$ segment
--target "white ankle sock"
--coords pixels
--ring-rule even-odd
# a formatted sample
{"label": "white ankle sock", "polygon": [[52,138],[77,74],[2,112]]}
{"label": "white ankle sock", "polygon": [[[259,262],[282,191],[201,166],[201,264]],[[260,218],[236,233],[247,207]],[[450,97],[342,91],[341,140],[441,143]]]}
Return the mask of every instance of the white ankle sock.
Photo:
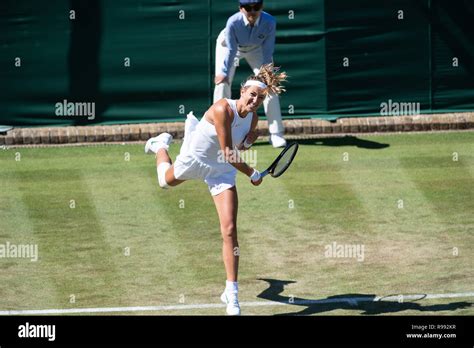
{"label": "white ankle sock", "polygon": [[231,293],[238,293],[238,282],[235,282],[226,280],[226,287],[225,291]]}

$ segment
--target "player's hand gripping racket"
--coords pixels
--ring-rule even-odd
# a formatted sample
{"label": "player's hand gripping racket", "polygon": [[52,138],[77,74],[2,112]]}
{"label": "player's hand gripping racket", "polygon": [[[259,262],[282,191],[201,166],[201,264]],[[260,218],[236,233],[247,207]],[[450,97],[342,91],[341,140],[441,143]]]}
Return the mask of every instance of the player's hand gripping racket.
{"label": "player's hand gripping racket", "polygon": [[275,178],[281,176],[288,168],[291,164],[293,160],[296,155],[298,148],[298,143],[294,142],[287,145],[280,154],[274,161],[266,170],[261,173],[261,178],[262,178],[269,174]]}

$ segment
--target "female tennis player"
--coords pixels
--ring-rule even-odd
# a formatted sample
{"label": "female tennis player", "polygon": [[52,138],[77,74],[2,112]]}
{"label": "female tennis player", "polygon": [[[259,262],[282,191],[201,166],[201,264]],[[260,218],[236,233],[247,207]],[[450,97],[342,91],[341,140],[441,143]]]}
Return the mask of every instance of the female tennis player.
{"label": "female tennis player", "polygon": [[261,67],[257,75],[250,76],[242,85],[239,100],[222,99],[212,105],[199,122],[190,112],[185,123],[185,132],[182,147],[173,165],[167,151],[172,140],[172,136],[166,132],[148,140],[145,147],[145,153],[156,154],[158,182],[162,189],[178,185],[187,180],[194,179],[204,180],[208,186],[216,207],[220,222],[220,228],[223,240],[223,258],[227,279],[225,289],[220,299],[227,304],[226,311],[228,315],[240,315],[240,308],[238,300],[238,267],[239,257],[237,235],[237,221],[238,201],[235,180],[237,170],[248,176],[253,185],[260,185],[262,181],[260,172],[246,164],[238,155],[238,150],[249,149],[257,137],[256,129],[258,118],[256,111],[262,104],[268,92],[279,94],[284,90],[280,83],[286,79],[285,72],[280,72],[271,63]]}

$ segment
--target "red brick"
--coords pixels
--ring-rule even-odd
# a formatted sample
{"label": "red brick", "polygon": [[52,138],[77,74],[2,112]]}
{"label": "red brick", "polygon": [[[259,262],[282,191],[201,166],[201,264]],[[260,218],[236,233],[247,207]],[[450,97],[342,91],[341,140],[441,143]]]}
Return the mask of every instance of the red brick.
{"label": "red brick", "polygon": [[258,135],[261,136],[268,136],[269,134],[268,126],[268,122],[265,120],[259,120],[257,126]]}
{"label": "red brick", "polygon": [[331,122],[326,120],[321,120],[322,124],[322,133],[325,134],[333,133],[333,127]]}
{"label": "red brick", "polygon": [[375,117],[371,117],[369,118],[368,119],[368,126],[369,132],[377,132],[378,130],[378,123],[376,118]]}
{"label": "red brick", "polygon": [[64,144],[64,143],[68,143],[68,139],[67,132],[65,127],[62,127],[58,129],[58,137],[59,143]]}
{"label": "red brick", "polygon": [[95,127],[91,126],[89,126],[84,128],[85,134],[85,142],[94,142],[98,141],[96,139]]}
{"label": "red brick", "polygon": [[109,126],[104,126],[104,141],[107,142],[113,142],[114,140],[114,136],[113,127]]}
{"label": "red brick", "polygon": [[113,129],[114,137],[113,136],[114,141],[119,142],[121,142],[123,140],[122,136],[122,132],[120,126],[113,126],[112,129]]}
{"label": "red brick", "polygon": [[399,132],[403,131],[403,118],[399,116],[392,116],[391,119],[393,120],[394,126],[393,125],[394,129],[395,132]]}
{"label": "red brick", "polygon": [[153,123],[151,124],[149,124],[150,130],[150,137],[154,137],[158,135],[162,132],[161,124]]}
{"label": "red brick", "polygon": [[85,132],[84,127],[77,127],[77,132],[76,134],[77,138],[77,142],[80,143],[84,143],[85,141]]}
{"label": "red brick", "polygon": [[403,122],[404,128],[403,126],[403,131],[412,131],[413,129],[413,120],[411,116],[403,116]]}
{"label": "red brick", "polygon": [[22,130],[20,129],[13,129],[11,133],[13,144],[23,144]]}
{"label": "red brick", "polygon": [[44,144],[49,144],[51,143],[50,136],[50,130],[46,128],[42,128],[40,132],[41,143]]}
{"label": "red brick", "polygon": [[303,134],[312,134],[312,130],[311,121],[310,119],[303,119],[302,122],[303,130]]}
{"label": "red brick", "polygon": [[421,115],[422,117],[422,129],[425,131],[429,131],[431,130],[431,126],[430,121],[431,123],[431,119],[430,115]]}
{"label": "red brick", "polygon": [[341,119],[337,119],[336,122],[331,122],[330,124],[332,129],[332,133],[342,133],[342,124]]}
{"label": "red brick", "polygon": [[177,122],[175,123],[176,127],[176,138],[180,139],[184,138],[184,122]]}
{"label": "red brick", "polygon": [[31,129],[26,128],[21,130],[23,131],[21,132],[23,144],[33,144],[33,137],[34,129],[31,128]]}
{"label": "red brick", "polygon": [[292,129],[291,135],[292,134],[294,134],[299,135],[303,133],[303,125],[301,121],[297,120],[289,120],[288,124],[290,129]]}
{"label": "red brick", "polygon": [[421,131],[423,130],[422,125],[422,120],[420,116],[413,116],[413,130],[416,131]]}
{"label": "red brick", "polygon": [[32,131],[31,135],[32,139],[32,144],[40,144],[41,142],[41,137],[40,133],[41,129],[40,128],[36,128]]}
{"label": "red brick", "polygon": [[385,117],[386,123],[387,131],[392,132],[396,131],[395,130],[395,121],[393,117]]}
{"label": "red brick", "polygon": [[431,129],[434,130],[440,130],[441,126],[440,128],[440,121],[437,117],[433,117],[431,120]]}
{"label": "red brick", "polygon": [[445,115],[441,115],[440,120],[440,128],[443,130],[448,130],[449,128],[449,116]]}
{"label": "red brick", "polygon": [[[140,140],[145,141],[152,137],[151,127],[146,124],[139,126],[140,130]],[[168,123],[167,126],[166,132],[170,133],[174,138],[175,136],[175,135],[172,128]]]}
{"label": "red brick", "polygon": [[474,114],[455,114],[455,116],[458,122],[458,129],[465,129],[472,128],[472,126],[470,120],[471,119],[473,118]]}
{"label": "red brick", "polygon": [[123,125],[121,128],[121,132],[123,141],[129,141],[130,139],[130,126],[126,125]]}
{"label": "red brick", "polygon": [[131,130],[130,137],[132,141],[136,141],[140,140],[140,129],[138,125],[134,124],[135,125],[131,125],[130,128]]}
{"label": "red brick", "polygon": [[350,124],[350,119],[348,118],[342,118],[344,119],[339,119],[338,122],[340,124],[341,128],[341,132],[344,133],[350,133],[351,129]]}
{"label": "red brick", "polygon": [[376,118],[377,126],[377,131],[380,132],[387,132],[386,120],[385,117],[378,117]]}
{"label": "red brick", "polygon": [[[289,120],[283,120],[283,124],[285,131],[286,134],[294,134],[294,129],[291,124],[291,121]],[[267,122],[267,126],[268,128],[268,124]]]}
{"label": "red brick", "polygon": [[97,126],[96,128],[95,126],[96,141],[100,142],[104,142],[105,140],[105,126]]}
{"label": "red brick", "polygon": [[77,131],[75,127],[68,127],[67,126],[66,131],[68,138],[68,142],[71,143],[76,143],[77,141]]}
{"label": "red brick", "polygon": [[[178,136],[178,123],[174,122],[170,122],[166,123],[166,132],[167,132],[173,136],[175,138],[179,137]],[[149,136],[145,139],[142,138],[142,140],[145,140],[149,138]]]}
{"label": "red brick", "polygon": [[369,122],[367,117],[359,117],[361,118],[357,118],[359,125],[359,129],[361,133],[368,133],[369,131]]}
{"label": "red brick", "polygon": [[350,124],[350,132],[353,133],[360,133],[360,118],[358,117],[352,117],[349,122]]}
{"label": "red brick", "polygon": [[455,114],[447,114],[447,120],[449,125],[449,129],[458,129],[459,124],[458,121],[458,120]]}
{"label": "red brick", "polygon": [[323,133],[323,121],[320,119],[311,119],[311,124],[312,134],[319,134]]}
{"label": "red brick", "polygon": [[51,143],[56,144],[60,143],[59,142],[59,129],[55,127],[56,128],[51,128],[50,133],[50,137]]}
{"label": "red brick", "polygon": [[5,145],[12,145],[16,144],[14,142],[14,138],[12,134],[12,132],[8,132],[6,136],[5,137]]}
{"label": "red brick", "polygon": [[466,127],[469,128],[474,128],[474,113],[469,113],[471,114],[466,115],[466,121],[467,119]]}

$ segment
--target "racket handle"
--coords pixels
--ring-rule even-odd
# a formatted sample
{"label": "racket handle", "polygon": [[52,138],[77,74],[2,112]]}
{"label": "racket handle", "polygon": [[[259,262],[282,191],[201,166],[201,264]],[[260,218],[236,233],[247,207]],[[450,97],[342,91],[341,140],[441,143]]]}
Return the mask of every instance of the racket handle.
{"label": "racket handle", "polygon": [[261,172],[261,178],[262,178],[269,174],[268,170],[264,170],[266,171]]}

